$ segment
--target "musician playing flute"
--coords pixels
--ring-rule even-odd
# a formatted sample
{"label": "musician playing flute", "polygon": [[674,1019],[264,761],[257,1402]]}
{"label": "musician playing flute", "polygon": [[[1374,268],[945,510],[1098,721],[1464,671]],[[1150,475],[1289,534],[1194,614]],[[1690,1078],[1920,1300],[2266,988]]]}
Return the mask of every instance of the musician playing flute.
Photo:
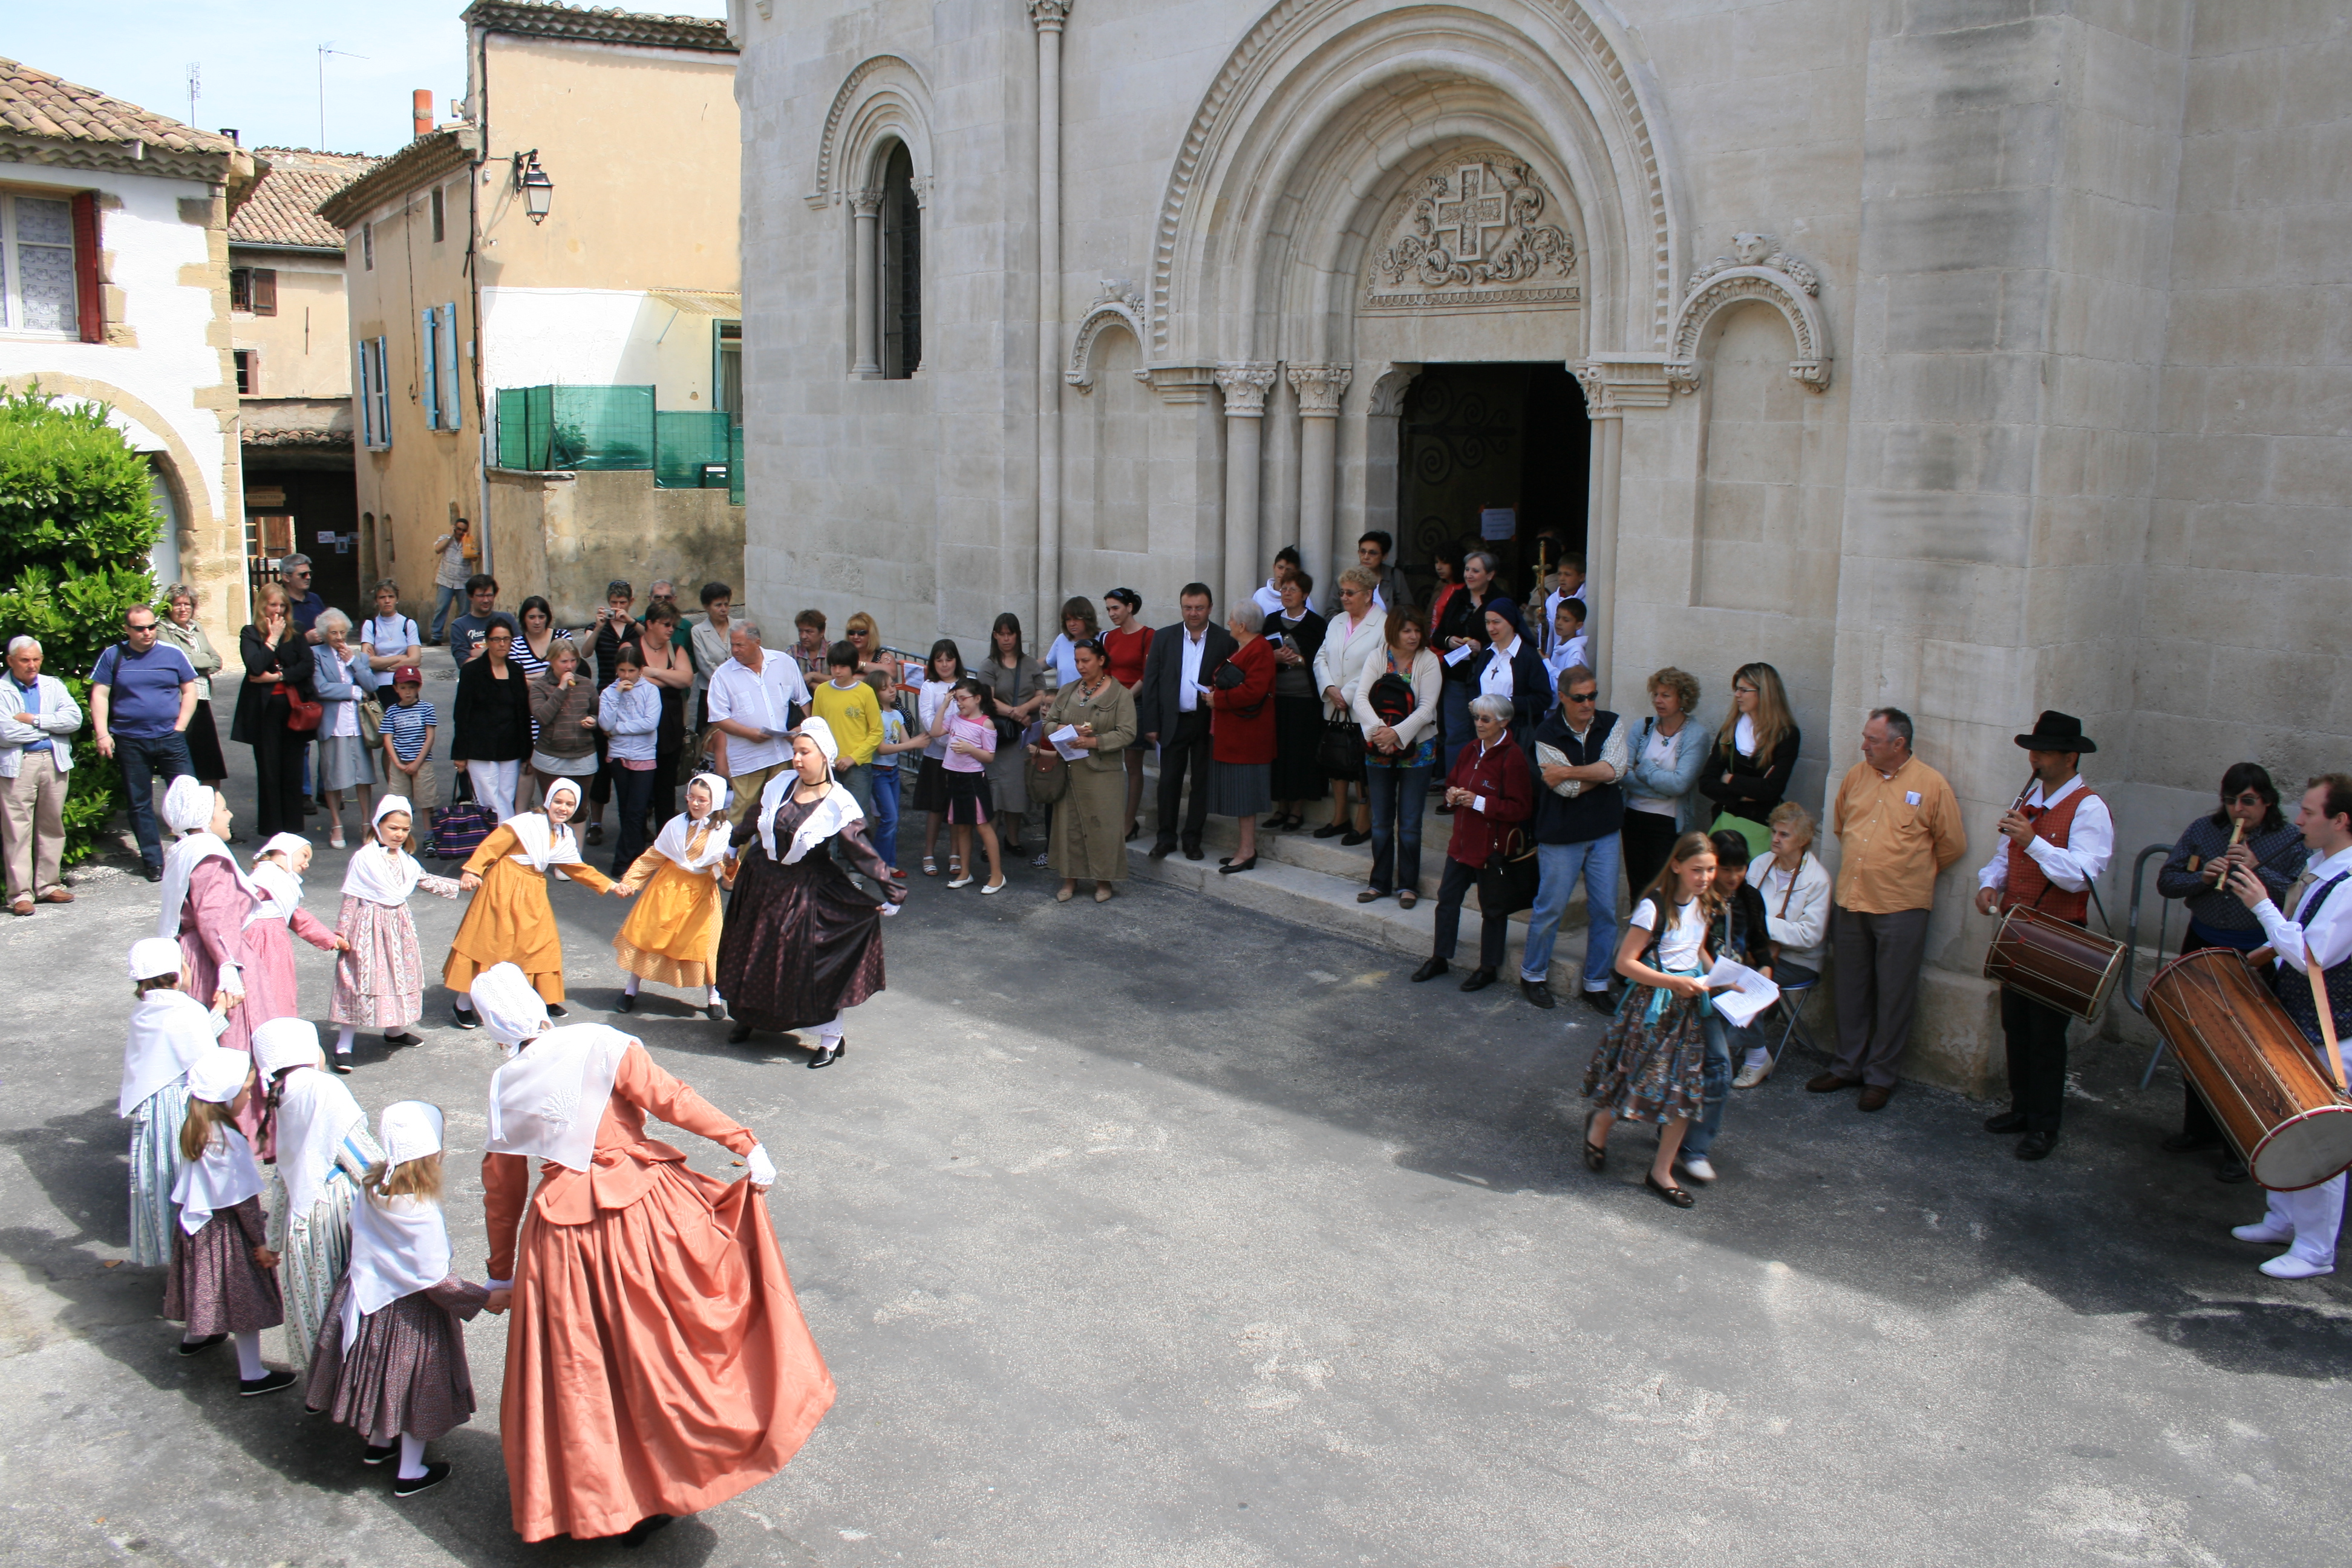
{"label": "musician playing flute", "polygon": [[[2352,889],[2343,886],[2352,872],[2352,774],[2330,773],[2312,779],[2303,797],[2297,822],[2312,857],[2306,874],[2311,879],[2290,921],[2257,879],[2241,867],[2231,868],[2228,886],[2254,913],[2269,941],[2247,957],[2267,977],[2284,1006],[2322,1060],[2321,1068],[2342,1089],[2352,1064],[2343,1047],[2352,1033]],[[2270,1192],[2264,1219],[2232,1230],[2239,1240],[2289,1248],[2259,1266],[2266,1275],[2282,1279],[2307,1279],[2333,1273],[2347,1180],[2342,1173],[2301,1192]],[[2323,1020],[2309,973],[2316,966],[2328,1016]],[[2323,1059],[2330,1044],[2336,1047],[2336,1061]]]}
{"label": "musician playing flute", "polygon": [[[2105,803],[2078,774],[2079,756],[2097,749],[2074,715],[2046,710],[2031,733],[2013,737],[2027,752],[2032,776],[2025,791],[1996,826],[2004,842],[1979,872],[1976,909],[1990,916],[2022,904],[2080,927],[2086,922],[2091,886],[2105,870],[2113,853],[2115,826]],[[1983,1123],[1990,1133],[2021,1134],[2014,1152],[2021,1160],[2043,1160],[2058,1142],[2066,1076],[2070,1013],[2004,984],[2000,1000],[2012,1107]]]}

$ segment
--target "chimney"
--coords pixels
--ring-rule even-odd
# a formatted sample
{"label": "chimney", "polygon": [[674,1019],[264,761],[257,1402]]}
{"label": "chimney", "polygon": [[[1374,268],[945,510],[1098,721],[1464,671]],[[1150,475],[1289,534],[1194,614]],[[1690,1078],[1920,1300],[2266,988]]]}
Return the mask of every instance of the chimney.
{"label": "chimney", "polygon": [[413,136],[421,138],[432,132],[434,126],[433,92],[428,89],[416,89],[413,94]]}
{"label": "chimney", "polygon": [[236,128],[219,128],[219,133],[234,145],[240,145],[239,131]]}

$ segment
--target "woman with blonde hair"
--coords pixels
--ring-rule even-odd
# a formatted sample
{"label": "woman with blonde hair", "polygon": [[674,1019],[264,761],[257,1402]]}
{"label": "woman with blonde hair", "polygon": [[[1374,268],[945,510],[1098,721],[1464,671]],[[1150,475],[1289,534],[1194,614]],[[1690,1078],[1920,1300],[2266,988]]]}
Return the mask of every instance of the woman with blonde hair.
{"label": "woman with blonde hair", "polygon": [[279,832],[299,833],[303,829],[302,770],[310,731],[289,729],[293,698],[313,702],[314,663],[310,646],[293,622],[290,597],[280,583],[266,583],[255,596],[256,622],[241,629],[240,648],[245,673],[232,722],[231,739],[253,748],[257,778],[256,832],[264,839]]}
{"label": "woman with blonde hair", "polygon": [[1584,1135],[1583,1162],[1594,1173],[1605,1169],[1608,1138],[1616,1121],[1628,1118],[1658,1125],[1660,1141],[1644,1185],[1674,1207],[1689,1208],[1696,1200],[1674,1178],[1674,1165],[1685,1132],[1704,1110],[1708,1000],[1703,978],[1712,966],[1706,938],[1723,906],[1714,886],[1717,855],[1708,836],[1695,831],[1678,838],[1664,865],[1634,904],[1614,965],[1628,984],[1584,1078],[1584,1097],[1595,1106]]}
{"label": "woman with blonde hair", "polygon": [[1782,679],[1772,664],[1757,662],[1741,666],[1732,676],[1733,708],[1699,784],[1702,795],[1720,807],[1709,831],[1727,829],[1739,833],[1748,842],[1753,858],[1769,851],[1769,816],[1785,795],[1801,746],[1801,732],[1793,719]]}
{"label": "woman with blonde hair", "polygon": [[1698,679],[1678,668],[1665,667],[1650,675],[1646,687],[1654,713],[1629,740],[1633,770],[1623,782],[1628,808],[1622,829],[1626,885],[1640,889],[1651,883],[1680,835],[1704,829],[1714,812],[1697,787],[1713,749],[1713,733],[1694,719],[1701,696]]}
{"label": "woman with blonde hair", "polygon": [[[876,620],[869,613],[859,611],[850,616],[845,624],[844,637],[858,655],[857,673],[862,678],[883,677],[883,681],[877,690],[887,701],[887,692],[897,681],[899,673],[896,666],[885,654]],[[811,681],[812,689],[818,683]]]}
{"label": "woman with blonde hair", "polygon": [[[1763,904],[1774,955],[1774,979],[1784,987],[1817,982],[1824,962],[1832,901],[1832,879],[1818,857],[1810,850],[1817,827],[1810,813],[1796,802],[1784,802],[1771,811],[1769,821],[1771,853],[1750,876]],[[1752,1045],[1732,1086],[1737,1089],[1756,1087],[1771,1072],[1777,1061],[1762,1045]]]}
{"label": "woman with blonde hair", "polygon": [[166,612],[158,626],[159,639],[180,649],[198,677],[199,700],[184,735],[189,747],[191,765],[199,780],[216,789],[227,773],[210,701],[212,679],[223,667],[223,660],[212,647],[197,617],[198,602],[194,589],[184,584],[173,584],[163,591]]}

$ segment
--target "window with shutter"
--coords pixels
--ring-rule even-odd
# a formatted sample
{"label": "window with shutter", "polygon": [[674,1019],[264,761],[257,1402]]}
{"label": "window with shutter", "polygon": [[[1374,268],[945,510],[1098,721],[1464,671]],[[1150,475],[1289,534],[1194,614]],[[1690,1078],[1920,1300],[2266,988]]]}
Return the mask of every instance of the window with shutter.
{"label": "window with shutter", "polygon": [[373,342],[369,339],[357,342],[354,362],[357,371],[355,389],[363,447],[374,450],[380,444],[375,425],[374,380],[373,367]]}
{"label": "window with shutter", "polygon": [[426,429],[435,430],[441,428],[439,399],[439,374],[437,354],[438,320],[437,310],[428,308],[420,313],[420,359],[417,378],[417,389]]}
{"label": "window with shutter", "polygon": [[83,292],[77,268],[75,201],[18,195],[0,199],[0,325],[16,331],[72,337],[83,337],[80,305]]}
{"label": "window with shutter", "polygon": [[251,309],[256,315],[274,316],[278,310],[276,275],[275,268],[256,268],[251,271]]}
{"label": "window with shutter", "polygon": [[362,224],[361,230],[362,248],[363,262],[363,269],[372,270],[373,267],[373,223]]}
{"label": "window with shutter", "polygon": [[462,378],[456,305],[453,300],[439,307],[441,324],[440,341],[444,389],[440,401],[445,428],[454,431],[462,426]]}
{"label": "window with shutter", "polygon": [[236,389],[239,395],[257,395],[257,354],[255,351],[239,350],[233,353]]}
{"label": "window with shutter", "polygon": [[373,340],[375,375],[376,425],[379,448],[389,449],[394,443],[391,421],[391,400],[388,359],[388,338],[380,336]]}
{"label": "window with shutter", "polygon": [[232,310],[250,311],[252,308],[252,269],[244,268],[231,268],[229,274],[229,299]]}

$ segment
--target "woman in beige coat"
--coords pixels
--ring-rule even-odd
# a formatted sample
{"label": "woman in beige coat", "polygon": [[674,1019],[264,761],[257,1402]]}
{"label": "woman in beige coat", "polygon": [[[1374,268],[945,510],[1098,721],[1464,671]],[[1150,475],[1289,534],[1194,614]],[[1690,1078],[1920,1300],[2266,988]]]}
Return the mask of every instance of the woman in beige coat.
{"label": "woman in beige coat", "polygon": [[[1087,753],[1067,763],[1068,790],[1054,810],[1048,845],[1049,866],[1063,878],[1056,901],[1069,900],[1080,878],[1095,879],[1097,902],[1107,901],[1128,869],[1122,828],[1126,802],[1125,751],[1136,741],[1138,728],[1133,696],[1109,674],[1107,656],[1098,641],[1087,638],[1077,641],[1070,651],[1080,679],[1059,689],[1045,716],[1043,731],[1049,737],[1067,726],[1077,732],[1066,745]],[[1040,757],[1055,754],[1050,742],[1036,749]]]}

